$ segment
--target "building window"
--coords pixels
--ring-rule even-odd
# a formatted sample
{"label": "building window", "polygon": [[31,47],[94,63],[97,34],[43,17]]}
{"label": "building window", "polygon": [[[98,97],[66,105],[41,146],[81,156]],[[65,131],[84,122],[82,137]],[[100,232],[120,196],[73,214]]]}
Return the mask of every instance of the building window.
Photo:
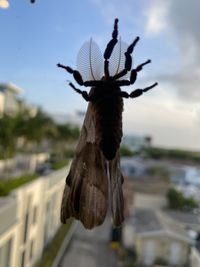
{"label": "building window", "polygon": [[44,239],[44,243],[45,247],[47,246],[49,239],[49,226],[51,218],[50,217],[50,203],[49,201],[46,205],[46,213],[45,226]]}
{"label": "building window", "polygon": [[24,243],[26,243],[27,238],[28,234],[29,222],[30,212],[29,212],[31,209],[32,196],[30,195],[29,194],[27,201],[27,205],[25,217],[24,226]]}
{"label": "building window", "polygon": [[24,232],[24,244],[26,242],[28,233],[28,227],[29,217],[29,213],[27,212],[25,216]]}
{"label": "building window", "polygon": [[37,207],[35,206],[33,210],[33,219],[32,223],[35,224],[37,220]]}
{"label": "building window", "polygon": [[22,252],[21,263],[21,267],[25,267],[25,251]]}
{"label": "building window", "polygon": [[152,265],[155,259],[156,255],[156,242],[153,240],[147,240],[144,244],[144,263],[147,265]]}
{"label": "building window", "polygon": [[30,261],[31,261],[33,257],[34,253],[34,240],[32,240],[30,246],[30,257],[29,255]]}
{"label": "building window", "polygon": [[0,247],[0,266],[11,267],[10,262],[11,262],[12,248],[12,238],[10,238],[4,245]]}
{"label": "building window", "polygon": [[180,263],[181,257],[181,244],[177,243],[178,242],[173,242],[170,247],[169,263],[174,266],[174,265],[178,265]]}

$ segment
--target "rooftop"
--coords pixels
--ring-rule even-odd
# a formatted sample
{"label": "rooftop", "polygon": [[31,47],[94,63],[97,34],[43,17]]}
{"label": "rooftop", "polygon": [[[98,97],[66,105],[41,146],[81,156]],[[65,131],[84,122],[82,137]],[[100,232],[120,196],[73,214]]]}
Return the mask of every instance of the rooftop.
{"label": "rooftop", "polygon": [[159,235],[163,236],[166,235],[176,239],[182,240],[188,243],[192,244],[194,243],[193,239],[189,236],[188,232],[178,223],[167,216],[164,212],[146,209],[137,209],[131,217],[127,220],[127,224],[132,225],[133,225],[135,232],[137,235],[146,236],[154,235],[158,236]]}
{"label": "rooftop", "polygon": [[0,90],[9,90],[16,94],[19,94],[23,92],[23,89],[19,87],[12,83],[0,83]]}
{"label": "rooftop", "polygon": [[180,222],[184,224],[199,225],[200,223],[200,215],[189,212],[176,211],[170,210],[165,211],[165,213],[171,218],[178,222]]}
{"label": "rooftop", "polygon": [[161,224],[154,211],[146,209],[138,209],[134,212],[133,216],[128,219],[128,223],[129,223],[133,224],[136,232],[139,233],[156,231],[163,230],[162,224]]}
{"label": "rooftop", "polygon": [[9,197],[0,197],[0,213],[1,215],[1,211],[5,208],[5,209],[10,205],[12,205],[13,201],[15,201],[12,196],[7,196]]}

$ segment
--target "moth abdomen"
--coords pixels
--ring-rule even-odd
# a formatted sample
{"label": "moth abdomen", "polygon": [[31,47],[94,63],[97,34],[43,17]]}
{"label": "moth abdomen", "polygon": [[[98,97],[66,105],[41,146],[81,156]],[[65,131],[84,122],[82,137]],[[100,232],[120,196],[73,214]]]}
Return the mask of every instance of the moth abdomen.
{"label": "moth abdomen", "polygon": [[[97,142],[107,160],[111,160],[115,158],[116,153],[119,148],[122,136],[122,120],[123,102],[122,98],[116,94],[113,98],[113,93],[109,95],[106,91],[105,94],[98,101],[94,102],[95,118],[95,122],[96,120],[95,126],[96,136]],[[117,91],[121,89],[117,88],[113,88],[113,92],[115,90]],[[102,92],[108,88],[102,88]]]}

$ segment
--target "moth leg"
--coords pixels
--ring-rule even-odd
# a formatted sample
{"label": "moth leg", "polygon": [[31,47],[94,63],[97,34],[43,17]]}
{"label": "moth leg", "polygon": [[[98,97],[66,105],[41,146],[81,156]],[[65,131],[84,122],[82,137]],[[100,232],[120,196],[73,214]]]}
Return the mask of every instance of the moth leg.
{"label": "moth leg", "polygon": [[120,87],[123,86],[129,86],[130,85],[130,81],[128,80],[119,80],[114,82],[116,83],[115,84]]}
{"label": "moth leg", "polygon": [[129,98],[130,97],[129,93],[128,93],[125,91],[121,91],[119,95],[121,96],[119,97]]}
{"label": "moth leg", "polygon": [[137,89],[133,91],[129,94],[125,91],[122,91],[119,93],[121,97],[127,98],[131,97],[129,98],[134,98],[138,97],[144,93],[148,91],[158,85],[158,83],[154,83],[153,85],[146,87],[142,89]]}
{"label": "moth leg", "polygon": [[104,72],[106,77],[109,77],[109,60],[108,60],[110,57],[114,48],[118,41],[117,39],[118,33],[118,19],[115,19],[114,25],[114,29],[112,33],[112,38],[109,43],[108,43],[104,53],[104,60],[105,58],[104,65]]}
{"label": "moth leg", "polygon": [[133,98],[138,97],[144,93],[148,91],[158,85],[157,81],[156,83],[155,83],[150,86],[146,87],[142,89],[137,89],[131,92],[129,97]]}
{"label": "moth leg", "polygon": [[[137,78],[137,72],[141,71],[142,70],[144,65],[151,63],[151,61],[149,58],[148,60],[143,63],[142,63],[136,67],[137,68],[131,70],[130,79],[131,80],[120,80],[116,81],[116,85],[121,86],[127,86],[135,83],[135,82]],[[125,72],[122,76],[126,74]],[[125,71],[124,69],[121,73],[124,71]]]}
{"label": "moth leg", "polygon": [[86,81],[82,84],[87,87],[89,86],[90,87],[101,86],[103,83],[104,82],[100,80],[97,80],[93,81]]}
{"label": "moth leg", "polygon": [[90,97],[86,91],[83,91],[77,88],[71,83],[68,84],[78,93],[81,94],[83,98],[87,101],[90,101],[91,100]]}
{"label": "moth leg", "polygon": [[57,66],[66,70],[68,73],[73,74],[73,76],[76,82],[80,85],[84,85],[84,83],[81,75],[77,70],[73,70],[71,67],[63,65],[59,63],[58,62]]}
{"label": "moth leg", "polygon": [[66,70],[68,73],[73,74],[73,76],[77,83],[82,86],[82,85],[88,87],[88,86],[90,87],[95,86],[102,85],[103,81],[86,81],[84,82],[82,77],[80,73],[76,70],[73,70],[71,67],[63,65],[59,63],[58,62],[57,66]]}
{"label": "moth leg", "polygon": [[127,49],[128,50],[124,53],[125,55],[125,65],[123,70],[117,74],[112,77],[115,80],[120,78],[127,74],[127,72],[131,70],[132,64],[132,57],[131,55],[133,51],[135,46],[139,40],[139,37],[136,37],[135,39]]}
{"label": "moth leg", "polygon": [[137,78],[137,73],[143,69],[143,66],[148,64],[151,63],[151,60],[149,59],[143,63],[139,65],[134,69],[131,70],[130,79],[130,84],[136,83],[135,82]]}

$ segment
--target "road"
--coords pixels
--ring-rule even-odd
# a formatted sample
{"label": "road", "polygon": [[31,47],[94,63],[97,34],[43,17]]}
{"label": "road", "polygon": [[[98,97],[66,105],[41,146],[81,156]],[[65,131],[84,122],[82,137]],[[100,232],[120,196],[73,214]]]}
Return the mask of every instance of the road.
{"label": "road", "polygon": [[110,235],[110,230],[111,224],[110,219],[106,219],[106,220],[102,226],[98,227],[93,230],[85,230],[81,224],[79,224],[72,240],[63,257],[59,267],[117,267],[117,261],[116,257],[115,252],[110,249],[109,239]]}

